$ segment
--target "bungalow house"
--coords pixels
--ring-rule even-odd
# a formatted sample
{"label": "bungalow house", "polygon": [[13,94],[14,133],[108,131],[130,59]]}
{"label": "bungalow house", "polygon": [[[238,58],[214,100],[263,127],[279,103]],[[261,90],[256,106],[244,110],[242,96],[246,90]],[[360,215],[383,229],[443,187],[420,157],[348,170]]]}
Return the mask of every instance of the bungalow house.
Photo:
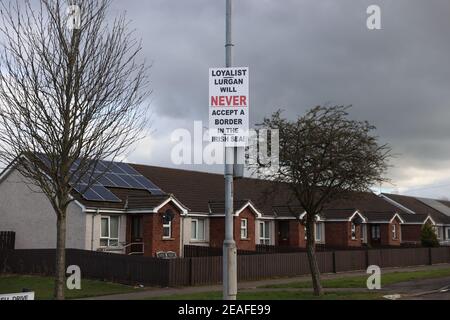
{"label": "bungalow house", "polygon": [[423,214],[403,214],[402,217],[404,221],[402,225],[402,244],[407,245],[420,245],[420,241],[422,229],[425,224],[429,224],[435,227],[437,223],[429,215]]}
{"label": "bungalow house", "polygon": [[[306,214],[302,208],[298,206],[274,206],[273,211],[275,222],[276,235],[275,242],[275,246],[280,246],[306,248],[307,239],[305,222]],[[314,231],[316,245],[325,245],[326,240],[325,237],[325,231],[324,222],[321,216],[317,216],[315,220]]]}
{"label": "bungalow house", "polygon": [[[234,201],[234,223],[233,225],[234,237],[237,247],[242,250],[252,251],[256,250],[256,243],[255,239],[259,238],[264,240],[263,242],[267,240],[269,245],[271,242],[270,235],[273,234],[273,223],[270,223],[267,219],[263,219],[263,215],[250,200]],[[209,217],[210,235],[209,246],[218,248],[222,247],[224,241],[225,229],[225,205],[223,201],[209,201],[210,213]]]}
{"label": "bungalow house", "polygon": [[[408,216],[417,216],[418,222],[416,222],[416,228],[410,227],[410,232],[411,234],[408,241],[415,241],[413,240],[419,233],[418,226],[423,220],[423,223],[431,223],[435,228],[437,236],[442,245],[450,245],[450,202],[446,201],[407,196],[390,194],[381,194],[380,197],[401,209],[409,214]],[[421,219],[426,216],[425,220]],[[407,222],[407,224],[413,224]]]}
{"label": "bungalow house", "polygon": [[397,246],[401,245],[401,229],[405,221],[401,216],[407,213],[379,196],[369,192],[353,192],[331,202],[321,214],[325,227],[326,247],[333,248],[348,248],[386,246]]}
{"label": "bungalow house", "polygon": [[[172,195],[165,193],[127,164],[114,164],[103,182],[103,186],[95,186],[82,195],[77,192],[72,192],[73,201],[67,211],[67,248],[97,251],[109,251],[121,253],[136,253],[153,256],[160,251],[172,251],[180,255],[182,246],[180,234],[182,220],[189,210]],[[33,249],[54,248],[56,243],[56,216],[47,198],[27,181],[12,164],[0,177],[0,230],[16,231],[16,249]]]}
{"label": "bungalow house", "polygon": [[325,222],[326,246],[330,248],[348,248],[361,247],[366,244],[366,218],[360,213],[358,209],[325,209],[321,215],[321,217]]}
{"label": "bungalow house", "polygon": [[373,247],[384,246],[400,246],[402,243],[402,226],[405,221],[398,213],[394,212],[364,212],[364,216],[366,217],[367,229],[367,242],[368,246]]}
{"label": "bungalow house", "polygon": [[402,243],[401,232],[404,220],[397,212],[376,212],[364,211],[357,209],[326,209],[321,215],[324,221],[326,238],[326,247],[331,248],[347,248],[370,247],[393,246],[400,246]]}
{"label": "bungalow house", "polygon": [[[155,256],[159,252],[171,252],[182,257],[185,245],[221,247],[224,239],[225,206],[223,202],[224,186],[222,175],[122,163],[114,163],[96,185],[83,194],[75,190],[72,195],[74,201],[69,207],[67,221],[67,248]],[[306,248],[306,236],[304,223],[305,213],[301,207],[292,203],[292,197],[286,185],[262,180],[245,178],[237,180],[235,184],[234,223],[234,236],[239,250],[255,250],[257,245],[273,245]],[[399,245],[405,236],[401,229],[406,225],[410,228],[430,220],[413,214],[372,193],[352,193],[350,197],[335,200],[316,218],[315,231],[316,242],[321,245],[336,248],[359,247],[369,245]],[[27,182],[15,168],[15,164],[11,164],[0,176],[0,231],[16,231],[16,249],[54,248],[56,241],[56,217],[46,197]],[[412,231],[407,231],[408,241],[413,241],[416,234]]]}

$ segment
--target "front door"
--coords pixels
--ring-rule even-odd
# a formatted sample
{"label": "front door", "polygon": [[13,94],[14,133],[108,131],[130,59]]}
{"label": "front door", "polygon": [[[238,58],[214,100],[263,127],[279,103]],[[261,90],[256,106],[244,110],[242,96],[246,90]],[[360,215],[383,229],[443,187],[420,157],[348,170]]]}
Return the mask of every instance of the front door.
{"label": "front door", "polygon": [[280,221],[279,224],[278,240],[279,246],[288,246],[290,245],[289,240],[289,222],[284,221]]}
{"label": "front door", "polygon": [[372,225],[370,229],[371,231],[370,239],[372,247],[373,246],[380,246],[381,244],[381,234],[380,225]]}
{"label": "front door", "polygon": [[144,248],[143,241],[143,217],[141,216],[132,216],[131,227],[131,239],[130,254],[138,255],[144,253],[143,246]]}

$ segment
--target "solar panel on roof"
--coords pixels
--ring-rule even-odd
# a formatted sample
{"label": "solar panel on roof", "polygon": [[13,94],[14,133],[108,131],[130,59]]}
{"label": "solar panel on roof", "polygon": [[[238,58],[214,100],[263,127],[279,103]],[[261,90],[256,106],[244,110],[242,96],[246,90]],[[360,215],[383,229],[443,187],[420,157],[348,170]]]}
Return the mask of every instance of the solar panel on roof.
{"label": "solar panel on roof", "polygon": [[[73,181],[75,182],[70,185],[79,184],[73,188],[81,194],[86,200],[93,201],[120,202],[120,200],[110,191],[105,187],[144,190],[150,191],[149,192],[154,195],[163,195],[165,194],[159,187],[142,175],[129,165],[124,163],[115,163],[103,161],[98,161],[93,171],[94,175],[93,177],[83,177],[80,179],[75,178]],[[88,184],[91,184],[92,180],[97,181],[93,186],[84,192],[83,192]]]}
{"label": "solar panel on roof", "polygon": [[103,186],[98,184],[93,186],[89,188],[87,188],[88,184],[78,184],[74,186],[74,188],[78,193],[82,194],[83,198],[84,198],[89,201],[115,202],[120,202],[122,201],[118,198],[111,192]]}
{"label": "solar panel on roof", "polygon": [[162,195],[166,195],[167,194],[160,189],[150,189],[149,192],[153,195],[158,195],[158,196]]}
{"label": "solar panel on roof", "polygon": [[123,163],[117,163],[117,167],[118,165],[126,174],[131,175],[140,175],[134,168],[127,164]]}
{"label": "solar panel on roof", "polygon": [[[161,189],[146,178],[128,164],[104,161],[90,161],[91,169],[83,176],[77,175],[76,172],[81,162],[80,160],[75,160],[70,171],[74,174],[70,181],[70,185],[87,200],[92,201],[121,202],[121,200],[105,187],[125,188],[129,189],[146,190],[155,195],[162,195],[166,194]],[[47,156],[43,154],[36,154],[45,165],[50,167],[51,164]],[[93,185],[89,188],[87,188],[88,185]]]}
{"label": "solar panel on roof", "polygon": [[121,179],[119,175],[112,173],[108,173],[104,175],[106,176],[105,177],[113,183],[113,185],[109,185],[109,187],[128,188],[132,187],[124,181],[125,180]]}
{"label": "solar panel on roof", "polygon": [[146,178],[143,176],[135,176],[134,178],[140,183],[147,189],[161,189],[154,184]]}
{"label": "solar panel on roof", "polygon": [[104,201],[111,202],[120,202],[122,201],[118,198],[110,191],[104,187],[102,186],[93,186],[91,189],[99,195]]}
{"label": "solar panel on roof", "polygon": [[122,176],[123,181],[124,180],[130,185],[134,188],[139,189],[147,189],[134,178],[136,177],[130,176]]}

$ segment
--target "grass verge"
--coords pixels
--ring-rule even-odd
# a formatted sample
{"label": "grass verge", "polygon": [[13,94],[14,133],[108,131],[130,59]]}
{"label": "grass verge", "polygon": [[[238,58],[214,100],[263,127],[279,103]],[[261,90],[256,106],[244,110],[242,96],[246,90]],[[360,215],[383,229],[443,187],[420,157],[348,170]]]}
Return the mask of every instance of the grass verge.
{"label": "grass verge", "polygon": [[[392,284],[417,280],[422,280],[446,277],[450,276],[450,267],[445,269],[428,270],[409,272],[393,272],[382,274],[381,281],[383,287]],[[322,284],[324,288],[366,288],[368,284],[366,284],[368,276],[356,276],[352,277],[345,277],[333,279],[323,280]],[[260,288],[312,288],[312,284],[311,281],[304,281],[300,282],[295,282],[283,284],[268,285]]]}
{"label": "grass verge", "polygon": [[[0,294],[19,293],[24,289],[28,289],[35,292],[36,298],[38,300],[52,300],[53,298],[54,279],[49,277],[14,275],[7,275],[3,276],[0,276]],[[66,290],[66,299],[75,299],[107,295],[126,293],[136,292],[140,290],[129,286],[98,281],[86,280],[82,280],[81,284],[82,290]]]}

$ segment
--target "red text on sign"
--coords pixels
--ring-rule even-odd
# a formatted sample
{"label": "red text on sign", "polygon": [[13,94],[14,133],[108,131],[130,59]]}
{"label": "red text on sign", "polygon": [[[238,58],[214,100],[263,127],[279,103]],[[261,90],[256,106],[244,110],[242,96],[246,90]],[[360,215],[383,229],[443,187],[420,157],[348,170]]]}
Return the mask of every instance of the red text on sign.
{"label": "red text on sign", "polygon": [[247,105],[247,97],[245,96],[214,96],[212,97],[211,98],[211,105],[214,107],[227,107],[231,106],[238,107],[246,107]]}

